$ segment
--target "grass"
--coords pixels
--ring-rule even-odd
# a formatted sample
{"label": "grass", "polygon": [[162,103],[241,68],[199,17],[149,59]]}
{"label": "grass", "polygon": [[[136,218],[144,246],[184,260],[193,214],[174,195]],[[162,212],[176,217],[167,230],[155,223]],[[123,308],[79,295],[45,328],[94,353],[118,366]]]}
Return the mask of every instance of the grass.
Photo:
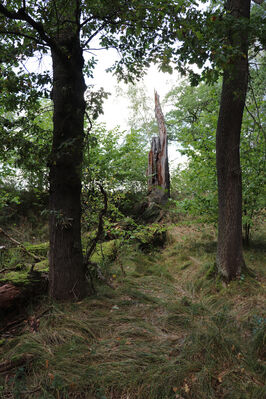
{"label": "grass", "polygon": [[[112,280],[115,290],[103,285],[97,286],[97,294],[77,303],[47,303],[47,299],[31,310],[31,317],[40,318],[40,325],[35,333],[27,322],[21,336],[3,337],[4,341],[0,341],[0,353],[2,361],[18,359],[27,354],[30,360],[22,366],[0,375],[0,398],[33,399],[55,398],[60,399],[169,399],[228,399],[260,399],[265,396],[264,388],[265,374],[265,315],[262,310],[265,299],[265,275],[263,271],[263,253],[261,245],[244,252],[248,265],[255,272],[255,278],[244,274],[239,280],[226,284],[219,280],[212,271],[215,258],[215,231],[208,225],[171,226],[168,232],[168,240],[164,248],[156,252],[144,253],[132,246],[120,250],[117,260],[111,261],[111,251],[108,243],[108,255],[102,263],[105,272]],[[121,263],[126,274],[121,271]]]}

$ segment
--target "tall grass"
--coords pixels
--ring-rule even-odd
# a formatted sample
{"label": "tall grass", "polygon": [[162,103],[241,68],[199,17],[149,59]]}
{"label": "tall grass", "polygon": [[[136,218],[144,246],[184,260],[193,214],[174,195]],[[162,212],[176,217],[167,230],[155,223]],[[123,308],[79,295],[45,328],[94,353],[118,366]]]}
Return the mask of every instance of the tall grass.
{"label": "tall grass", "polygon": [[[246,275],[228,285],[223,283],[214,273],[210,272],[215,258],[215,239],[212,229],[205,226],[175,226],[169,233],[171,237],[164,249],[153,253],[144,253],[133,247],[129,247],[120,255],[119,260],[107,265],[115,290],[103,285],[97,287],[97,294],[75,304],[49,304],[49,312],[43,313],[48,305],[44,302],[31,310],[31,316],[43,314],[37,333],[32,331],[26,322],[22,336],[3,336],[0,347],[1,361],[19,359],[28,354],[30,360],[21,366],[0,374],[0,398],[6,398],[104,399],[214,399],[218,398],[229,399],[264,398],[265,362],[265,316],[263,312],[265,275],[263,271],[263,248],[249,249],[246,254],[249,265],[255,273],[254,277]],[[121,261],[126,274],[121,272]]]}

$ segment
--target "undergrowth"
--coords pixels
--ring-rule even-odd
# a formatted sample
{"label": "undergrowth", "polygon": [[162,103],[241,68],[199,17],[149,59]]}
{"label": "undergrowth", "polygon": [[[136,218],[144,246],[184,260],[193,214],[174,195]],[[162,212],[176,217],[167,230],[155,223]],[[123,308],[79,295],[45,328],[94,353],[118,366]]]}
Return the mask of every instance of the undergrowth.
{"label": "undergrowth", "polygon": [[[113,242],[98,249],[97,260],[115,288],[99,284],[95,295],[76,303],[51,303],[46,299],[36,307],[31,308],[31,318],[39,318],[40,323],[34,331],[27,322],[20,336],[14,336],[3,333],[0,339],[0,394],[1,398],[50,399],[137,399],[217,399],[260,399],[264,397],[265,365],[265,316],[263,312],[265,280],[262,248],[248,249],[245,254],[248,266],[253,270],[255,276],[244,275],[227,285],[217,277],[214,267],[216,245],[214,230],[208,226],[183,226],[170,226],[165,247],[155,251],[151,248],[143,252],[138,246],[130,245],[118,248]],[[5,360],[14,361],[26,356],[27,360],[20,366],[1,374],[1,365]],[[112,251],[116,251],[115,256],[111,256]]]}

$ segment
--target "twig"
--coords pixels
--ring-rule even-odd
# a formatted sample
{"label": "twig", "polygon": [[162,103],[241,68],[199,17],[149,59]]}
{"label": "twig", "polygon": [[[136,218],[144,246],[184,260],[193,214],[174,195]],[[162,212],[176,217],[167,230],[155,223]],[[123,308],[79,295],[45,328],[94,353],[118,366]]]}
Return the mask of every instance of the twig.
{"label": "twig", "polygon": [[98,278],[106,284],[111,288],[114,290],[115,290],[115,288],[103,275],[101,271],[101,270],[97,264],[97,272]]}
{"label": "twig", "polygon": [[11,322],[9,323],[4,327],[0,329],[0,333],[2,336],[2,332],[3,333],[11,328],[16,327],[14,326],[19,326],[20,324],[24,324],[25,322],[25,317],[23,317],[19,319]]}
{"label": "twig", "polygon": [[97,277],[107,285],[114,290],[115,290],[115,288],[104,276],[100,268],[97,264],[93,262],[89,262],[90,265],[93,266],[97,273]]}
{"label": "twig", "polygon": [[123,266],[122,262],[118,256],[118,263],[120,267],[123,277],[126,277],[126,273]]}
{"label": "twig", "polygon": [[26,247],[20,242],[16,240],[7,233],[1,228],[0,229],[0,234],[2,234],[6,237],[12,242],[18,246],[22,248],[22,250],[28,254],[30,256],[34,258],[36,262],[46,259],[43,257],[37,256],[26,249]]}
{"label": "twig", "polygon": [[[90,258],[94,251],[98,242],[100,239],[103,232],[103,218],[105,215],[107,211],[108,203],[107,194],[103,187],[100,183],[97,183],[103,196],[104,200],[104,206],[99,215],[98,227],[96,236],[92,242],[90,247],[87,251],[87,252],[84,263],[84,267],[88,270],[90,279],[92,283],[92,277],[90,272],[88,268],[89,265],[92,265],[95,269],[97,273],[98,278],[110,287],[110,288],[115,289],[113,285],[105,278],[99,266],[95,263],[90,262]],[[93,283],[92,285],[93,289],[94,289]]]}
{"label": "twig", "polygon": [[51,306],[49,307],[35,317],[38,319],[39,319],[49,312],[49,311],[53,309],[53,307]]}

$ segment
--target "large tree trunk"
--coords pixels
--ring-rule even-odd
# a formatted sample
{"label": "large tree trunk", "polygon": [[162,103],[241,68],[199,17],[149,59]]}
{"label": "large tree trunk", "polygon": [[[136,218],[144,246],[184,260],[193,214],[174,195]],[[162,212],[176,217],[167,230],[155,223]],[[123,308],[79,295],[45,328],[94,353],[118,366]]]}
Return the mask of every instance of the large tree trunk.
{"label": "large tree trunk", "polygon": [[83,65],[83,58],[78,33],[71,33],[71,24],[68,30],[63,31],[57,41],[58,46],[62,50],[62,54],[52,51],[53,69],[53,90],[52,97],[54,105],[54,113],[53,122],[54,126],[53,143],[50,164],[50,251],[49,292],[51,297],[57,299],[78,299],[84,297],[86,293],[86,285],[81,242],[81,228],[80,224],[81,214],[80,196],[81,192],[81,172],[82,168],[85,102],[84,98],[85,84],[82,71]]}
{"label": "large tree trunk", "polygon": [[160,104],[159,99],[157,92],[155,92],[155,114],[157,121],[159,129],[159,137],[152,137],[151,149],[149,154],[148,167],[148,186],[149,198],[151,202],[161,203],[167,200],[170,196],[170,180],[168,158],[168,141],[166,128],[164,118]]}
{"label": "large tree trunk", "polygon": [[[232,32],[228,32],[230,44],[237,49],[241,49],[242,54],[236,57],[224,72],[220,108],[216,136],[216,156],[218,187],[218,205],[219,209],[218,226],[217,266],[222,275],[229,281],[239,275],[244,264],[242,245],[242,190],[240,156],[239,151],[241,126],[247,88],[248,76],[248,32],[238,31],[232,26]],[[250,6],[250,0],[228,0],[227,7],[236,20],[243,17],[249,20]]]}

